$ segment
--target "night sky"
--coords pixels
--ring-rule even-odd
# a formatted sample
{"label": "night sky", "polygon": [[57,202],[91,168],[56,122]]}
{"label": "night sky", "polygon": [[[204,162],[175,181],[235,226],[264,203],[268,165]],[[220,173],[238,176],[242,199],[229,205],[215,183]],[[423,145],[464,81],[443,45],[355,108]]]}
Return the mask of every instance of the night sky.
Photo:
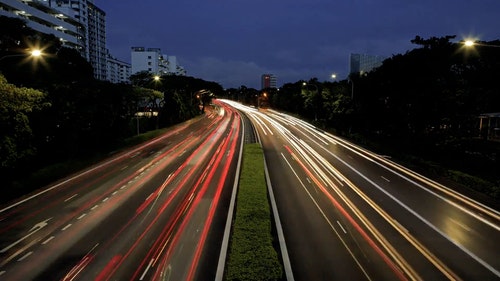
{"label": "night sky", "polygon": [[456,35],[456,41],[470,37],[484,41],[500,39],[500,0],[291,0],[183,0],[179,1],[157,0],[94,0],[95,4],[106,12],[107,43],[112,55],[123,61],[130,62],[130,47],[139,46],[161,48],[163,54],[176,56],[178,61],[187,71],[187,75],[217,82],[226,88],[244,86],[260,89],[260,76],[264,73],[274,73],[278,79],[278,86],[315,77],[322,81],[331,80],[331,73],[337,73],[337,79],[345,79],[349,72],[349,53],[363,53],[389,57],[396,54],[402,54],[416,47],[409,41],[418,35],[425,38]]}

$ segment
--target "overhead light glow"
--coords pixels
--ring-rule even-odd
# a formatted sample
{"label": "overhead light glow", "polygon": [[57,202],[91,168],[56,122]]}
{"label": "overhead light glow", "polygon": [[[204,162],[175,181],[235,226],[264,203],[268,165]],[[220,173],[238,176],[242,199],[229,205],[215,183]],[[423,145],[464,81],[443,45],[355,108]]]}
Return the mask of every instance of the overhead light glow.
{"label": "overhead light glow", "polygon": [[474,45],[474,42],[471,40],[467,40],[464,42],[465,46],[470,47]]}

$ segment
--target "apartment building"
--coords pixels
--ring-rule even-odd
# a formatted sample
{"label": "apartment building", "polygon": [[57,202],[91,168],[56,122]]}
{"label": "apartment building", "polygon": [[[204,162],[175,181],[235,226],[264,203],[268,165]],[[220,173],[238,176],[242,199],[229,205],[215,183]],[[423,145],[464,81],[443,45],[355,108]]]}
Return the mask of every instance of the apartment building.
{"label": "apartment building", "polygon": [[14,17],[22,19],[26,21],[28,27],[43,33],[52,34],[61,40],[64,46],[66,46],[77,49],[84,57],[88,51],[86,40],[86,27],[78,20],[65,14],[58,10],[49,6],[49,1],[30,1],[8,0],[0,0],[0,15],[10,17]]}
{"label": "apartment building", "polygon": [[261,77],[261,89],[273,88],[277,88],[277,78],[275,75],[271,74],[263,74]]}
{"label": "apartment building", "polygon": [[129,77],[130,79],[131,69],[131,65],[130,63],[124,62],[112,56],[108,52],[107,63],[107,80],[113,83],[128,83],[130,82]]}
{"label": "apartment building", "polygon": [[382,65],[382,64],[385,59],[384,57],[380,56],[364,54],[350,54],[350,73],[356,73],[361,74],[366,73]]}
{"label": "apartment building", "polygon": [[158,75],[186,75],[186,72],[184,68],[178,64],[176,56],[169,56],[162,54],[161,49],[159,48],[131,47],[131,73],[134,74],[138,72],[145,71]]}
{"label": "apartment building", "polygon": [[79,51],[81,55],[89,61],[94,70],[94,75],[96,79],[107,80],[107,61],[105,12],[97,7],[92,0],[32,0],[28,1],[16,0],[0,0],[0,15],[20,18],[26,21],[29,27],[40,32],[54,35],[61,40],[64,46],[74,48]]}

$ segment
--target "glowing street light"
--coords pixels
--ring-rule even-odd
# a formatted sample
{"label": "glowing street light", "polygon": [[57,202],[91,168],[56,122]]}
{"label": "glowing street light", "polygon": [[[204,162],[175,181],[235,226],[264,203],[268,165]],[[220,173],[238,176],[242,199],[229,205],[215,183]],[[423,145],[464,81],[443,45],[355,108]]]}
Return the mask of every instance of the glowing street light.
{"label": "glowing street light", "polygon": [[471,48],[475,46],[493,47],[500,48],[500,45],[493,45],[489,44],[479,43],[478,42],[473,40],[468,39],[464,41],[462,41],[465,46],[466,47]]}
{"label": "glowing street light", "polygon": [[334,81],[337,77],[337,76],[334,72],[332,75],[331,73],[331,77]]}
{"label": "glowing street light", "polygon": [[31,52],[31,56],[34,57],[38,57],[42,56],[42,51],[38,49],[33,50]]}
{"label": "glowing street light", "polygon": [[474,41],[470,40],[466,40],[464,43],[464,45],[468,47],[472,47],[474,45]]}
{"label": "glowing street light", "polygon": [[37,49],[34,49],[26,53],[15,54],[7,55],[0,57],[0,61],[6,58],[17,57],[23,57],[27,56],[35,58],[41,57],[43,54],[41,50]]}

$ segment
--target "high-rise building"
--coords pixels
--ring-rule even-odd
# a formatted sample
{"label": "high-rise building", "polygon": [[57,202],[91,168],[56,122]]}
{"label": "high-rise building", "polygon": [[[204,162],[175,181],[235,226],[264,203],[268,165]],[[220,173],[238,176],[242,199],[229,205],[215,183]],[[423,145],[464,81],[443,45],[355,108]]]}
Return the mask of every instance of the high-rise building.
{"label": "high-rise building", "polygon": [[40,32],[54,35],[60,39],[64,46],[71,47],[79,51],[82,56],[87,59],[94,69],[94,75],[96,79],[106,80],[107,62],[106,36],[105,29],[105,12],[97,7],[92,0],[1,0],[0,5],[0,15],[20,18],[24,19],[29,27]]}
{"label": "high-rise building", "polygon": [[138,72],[145,71],[149,72],[153,74],[162,75],[166,74],[177,75],[186,75],[184,68],[177,63],[177,58],[174,56],[168,56],[161,53],[161,49],[159,48],[131,47],[131,73],[134,74]]}
{"label": "high-rise building", "polygon": [[9,17],[13,17],[23,19],[27,24],[27,26],[42,33],[48,34],[52,34],[58,38],[63,44],[65,46],[73,48],[79,51],[84,56],[86,56],[87,50],[85,27],[80,21],[50,6],[48,1],[38,1],[2,0],[0,3],[0,15]]}
{"label": "high-rise building", "polygon": [[350,57],[350,73],[356,73],[361,74],[366,73],[382,65],[382,64],[385,59],[384,57],[380,56],[371,55],[365,54],[351,54]]}
{"label": "high-rise building", "polygon": [[56,9],[80,22],[84,28],[86,48],[85,56],[92,66],[94,70],[94,75],[96,79],[104,80],[108,79],[106,74],[107,68],[106,29],[106,24],[105,19],[106,15],[104,11],[95,5],[93,0],[57,0],[55,1],[49,1],[49,5]]}
{"label": "high-rise building", "polygon": [[177,63],[177,57],[175,56],[168,56],[164,55],[166,58],[167,56],[167,73],[172,74],[183,76],[185,76],[187,72],[186,71],[184,68]]}
{"label": "high-rise building", "polygon": [[130,79],[131,69],[131,64],[121,61],[116,58],[112,57],[108,52],[107,63],[107,80],[113,83],[128,83],[130,82],[129,77]]}
{"label": "high-rise building", "polygon": [[275,75],[271,74],[263,74],[261,77],[261,87],[262,89],[271,88],[277,88],[277,79]]}

